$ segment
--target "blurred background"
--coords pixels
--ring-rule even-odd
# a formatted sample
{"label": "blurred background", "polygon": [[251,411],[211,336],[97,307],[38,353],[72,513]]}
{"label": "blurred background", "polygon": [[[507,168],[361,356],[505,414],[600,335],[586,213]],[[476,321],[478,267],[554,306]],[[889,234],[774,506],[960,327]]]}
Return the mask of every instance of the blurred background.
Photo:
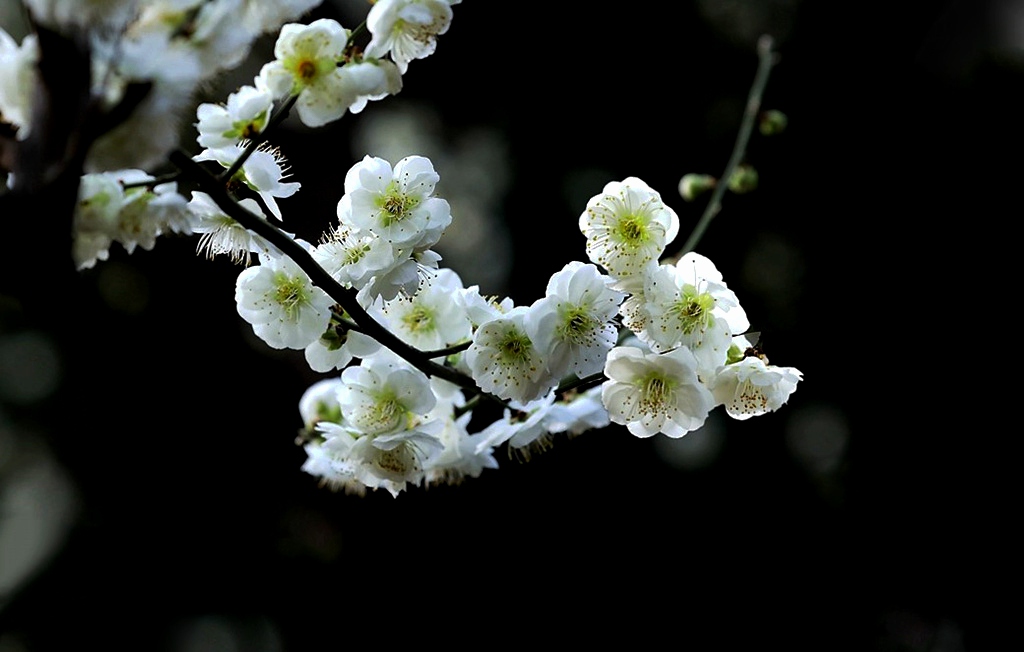
{"label": "blurred background", "polygon": [[[681,200],[675,187],[687,171],[718,175],[728,160],[756,65],[756,38],[772,34],[779,55],[762,103],[789,116],[786,132],[767,138],[754,133],[746,160],[760,172],[757,191],[729,196],[697,250],[712,259],[737,293],[773,364],[799,367],[805,378],[782,411],[742,423],[715,413],[704,428],[679,440],[634,438],[618,426],[557,441],[525,464],[498,452],[500,467],[457,485],[354,497],[329,491],[300,470],[298,399],[317,376],[297,351],[270,351],[238,316],[232,300],[237,267],[196,257],[194,239],[164,239],[150,252],[113,249],[109,260],[52,287],[52,309],[42,312],[0,295],[0,652],[64,651],[68,644],[175,652],[273,652],[427,637],[440,644],[555,638],[578,644],[627,633],[638,648],[659,642],[717,650],[778,643],[790,649],[958,652],[990,649],[999,639],[983,586],[996,581],[989,524],[976,498],[990,472],[977,460],[996,445],[968,385],[979,373],[962,354],[985,294],[963,289],[991,259],[990,228],[1007,212],[992,199],[1020,177],[994,154],[1020,151],[1024,4],[1012,1],[857,3],[810,0],[707,0],[559,8],[499,1],[465,0],[433,56],[411,63],[402,92],[316,132],[290,118],[276,140],[303,190],[281,204],[289,228],[314,242],[334,218],[345,171],[367,153],[394,161],[413,152],[432,158],[454,219],[437,250],[466,283],[526,305],[541,295],[548,277],[570,260],[586,260],[577,217],[606,182],[636,175],[658,190],[681,217],[680,246],[705,205]],[[273,57],[271,38],[204,100],[221,101]],[[358,25],[368,5],[338,0],[310,14]],[[7,243],[4,256],[26,256],[39,243]],[[183,131],[183,148],[197,152],[193,132]]]}

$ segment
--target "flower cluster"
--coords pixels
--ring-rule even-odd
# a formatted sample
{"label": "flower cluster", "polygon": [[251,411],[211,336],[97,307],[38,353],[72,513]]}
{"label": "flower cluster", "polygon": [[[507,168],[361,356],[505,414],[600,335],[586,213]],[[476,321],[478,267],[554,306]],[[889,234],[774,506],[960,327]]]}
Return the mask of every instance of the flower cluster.
{"label": "flower cluster", "polygon": [[[293,23],[318,0],[168,0],[91,2],[77,15],[66,0],[34,0],[28,5],[38,20],[67,28],[84,20],[105,26],[94,34],[94,85],[105,106],[115,106],[135,81],[152,85],[141,105],[90,150],[73,225],[73,258],[80,269],[106,259],[114,241],[128,251],[152,248],[163,233],[198,235],[197,252],[240,264],[234,295],[237,313],[270,348],[301,350],[312,371],[330,375],[309,388],[299,401],[306,472],[332,487],[359,494],[380,488],[396,496],[408,487],[457,482],[497,467],[493,451],[503,445],[525,457],[552,444],[552,439],[618,423],[636,437],[680,437],[702,426],[715,407],[740,420],[778,410],[795,390],[803,375],[795,368],[774,366],[746,337],[750,324],[740,302],[710,259],[691,251],[670,262],[664,255],[680,231],[679,217],[657,191],[635,176],[609,183],[589,200],[578,219],[586,260],[571,260],[549,278],[542,296],[528,305],[486,295],[445,266],[433,250],[453,221],[452,206],[437,193],[441,177],[428,157],[413,155],[394,162],[368,155],[347,169],[334,220],[315,244],[285,232],[287,199],[300,191],[281,152],[269,143],[274,125],[292,108],[307,127],[321,127],[400,91],[411,62],[431,55],[452,23],[454,0],[376,0],[366,17],[367,36],[327,18]],[[169,181],[147,173],[176,145],[173,124],[203,79],[240,63],[258,34],[277,30],[273,59],[221,103],[205,102],[193,108],[199,152],[176,162],[181,174]],[[29,138],[38,44],[31,36],[19,43],[0,30],[0,121],[20,139]],[[177,190],[181,180],[198,185],[188,200]]]}

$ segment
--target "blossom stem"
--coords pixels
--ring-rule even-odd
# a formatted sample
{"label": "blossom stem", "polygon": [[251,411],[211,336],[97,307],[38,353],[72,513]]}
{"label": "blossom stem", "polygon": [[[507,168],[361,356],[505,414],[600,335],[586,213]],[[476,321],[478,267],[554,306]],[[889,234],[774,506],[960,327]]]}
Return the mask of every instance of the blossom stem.
{"label": "blossom stem", "polygon": [[607,379],[604,373],[601,372],[580,378],[575,378],[568,381],[564,381],[556,389],[556,393],[560,396],[574,390],[585,391],[602,383]]}
{"label": "blossom stem", "polygon": [[298,95],[292,95],[283,102],[275,111],[262,131],[250,139],[246,147],[238,158],[232,164],[217,177],[217,181],[223,184],[230,180],[242,167],[246,161],[266,139],[267,135],[286,118],[292,107],[298,99]]}
{"label": "blossom stem", "polygon": [[468,400],[461,406],[455,407],[453,411],[453,418],[456,419],[462,415],[474,409],[480,402],[484,394],[481,393],[474,396]]}
{"label": "blossom stem", "polygon": [[423,355],[429,358],[439,358],[458,353],[467,350],[472,345],[472,341],[468,341],[460,344],[454,345],[446,348],[423,352]]}
{"label": "blossom stem", "polygon": [[343,311],[332,310],[332,320],[347,330],[351,330],[359,332],[364,331],[359,325],[346,318]]}
{"label": "blossom stem", "polygon": [[170,154],[170,160],[187,177],[193,181],[230,217],[246,228],[256,233],[274,245],[300,267],[309,277],[311,281],[337,302],[362,331],[427,375],[442,378],[463,388],[480,391],[473,379],[454,369],[434,362],[428,355],[404,342],[369,315],[357,300],[355,291],[344,287],[319,265],[310,253],[289,235],[266,220],[247,210],[232,199],[218,177],[213,177],[183,151],[177,150]]}
{"label": "blossom stem", "polygon": [[349,39],[348,39],[350,43],[366,31],[366,22],[364,21],[352,29],[349,35]]}
{"label": "blossom stem", "polygon": [[712,219],[717,215],[721,207],[721,202],[728,185],[728,181],[744,158],[748,142],[757,118],[760,112],[761,100],[772,67],[777,61],[777,55],[772,51],[773,41],[769,35],[762,35],[758,42],[759,66],[749,93],[744,114],[731,156],[719,181],[715,186],[711,197],[701,217],[679,254],[681,256],[694,250]]}

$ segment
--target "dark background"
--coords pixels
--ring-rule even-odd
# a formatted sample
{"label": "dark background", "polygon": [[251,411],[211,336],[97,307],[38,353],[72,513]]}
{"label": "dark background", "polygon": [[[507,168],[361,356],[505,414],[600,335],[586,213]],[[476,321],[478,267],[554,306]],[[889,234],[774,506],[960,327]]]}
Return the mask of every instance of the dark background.
{"label": "dark background", "polygon": [[[445,254],[467,285],[486,273],[481,289],[530,304],[565,262],[586,259],[578,214],[606,182],[636,175],[660,192],[682,219],[679,247],[704,205],[682,202],[675,189],[683,172],[719,173],[726,164],[756,65],[756,35],[772,33],[780,56],[763,103],[789,115],[788,131],[768,139],[754,134],[746,159],[760,171],[760,188],[747,196],[729,195],[698,250],[711,258],[739,296],[773,363],[800,368],[806,378],[780,412],[742,423],[718,417],[678,442],[636,439],[617,426],[565,440],[524,464],[496,452],[501,467],[458,485],[354,497],[331,492],[299,470],[306,455],[295,443],[299,396],[316,379],[298,351],[269,351],[234,312],[236,267],[195,257],[195,240],[162,239],[153,251],[122,252],[51,289],[60,311],[35,312],[13,298],[0,302],[0,495],[6,494],[0,532],[41,530],[39,564],[0,601],[0,651],[63,651],[69,641],[105,649],[300,651],[412,640],[487,646],[493,641],[622,641],[713,649],[776,645],[790,649],[960,652],[992,649],[1002,636],[988,587],[1006,584],[991,523],[980,506],[996,436],[972,390],[985,373],[974,357],[1000,340],[984,309],[1000,300],[974,283],[996,256],[990,236],[1013,216],[999,201],[1017,181],[1023,25],[1012,2],[848,3],[814,0],[653,3],[560,8],[466,0],[432,57],[411,63],[402,92],[314,133],[289,120],[279,142],[304,189],[281,203],[289,228],[314,241],[333,218],[345,171],[366,153],[353,145],[372,114],[402,109],[418,112],[441,147],[492,146],[504,179],[491,178],[494,224],[484,229],[477,260]],[[360,9],[324,7],[314,14],[356,24]],[[442,196],[460,183],[436,159]],[[453,224],[441,242],[467,237],[453,200]],[[6,243],[7,256],[26,256],[36,244]],[[15,556],[0,548],[1,569]]]}

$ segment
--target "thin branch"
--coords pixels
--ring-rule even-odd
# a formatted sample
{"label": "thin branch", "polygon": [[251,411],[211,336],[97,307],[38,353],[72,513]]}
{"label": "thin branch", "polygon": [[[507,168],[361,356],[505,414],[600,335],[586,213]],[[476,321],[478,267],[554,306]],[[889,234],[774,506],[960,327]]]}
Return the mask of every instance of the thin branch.
{"label": "thin branch", "polygon": [[744,115],[731,156],[723,173],[715,187],[712,195],[700,219],[680,252],[680,255],[693,251],[711,221],[721,209],[721,202],[731,177],[744,158],[748,142],[760,110],[762,96],[768,80],[771,69],[777,60],[772,50],[773,42],[771,36],[763,35],[758,42],[759,67],[749,93]]}
{"label": "thin branch", "polygon": [[424,351],[423,355],[431,359],[435,358],[446,357],[467,350],[473,342],[468,341],[445,348],[429,351]]}
{"label": "thin branch", "polygon": [[357,324],[346,318],[345,313],[334,310],[332,310],[332,320],[345,329],[358,332],[363,332],[363,329]]}

